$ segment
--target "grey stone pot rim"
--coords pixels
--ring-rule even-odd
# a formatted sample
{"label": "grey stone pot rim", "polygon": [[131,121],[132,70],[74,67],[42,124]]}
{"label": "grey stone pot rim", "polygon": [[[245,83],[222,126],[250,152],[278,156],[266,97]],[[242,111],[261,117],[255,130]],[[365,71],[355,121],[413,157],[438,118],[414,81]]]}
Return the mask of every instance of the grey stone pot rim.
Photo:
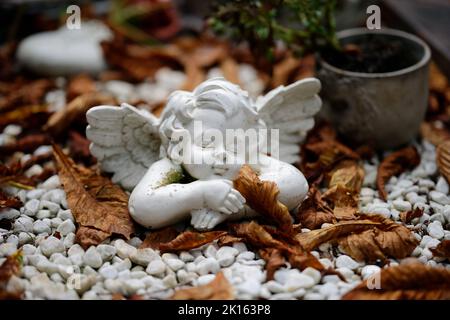
{"label": "grey stone pot rim", "polygon": [[321,60],[322,67],[341,75],[346,76],[365,78],[388,78],[403,75],[419,69],[428,64],[431,58],[431,51],[428,45],[423,40],[412,34],[400,30],[394,29],[384,28],[380,30],[369,30],[365,28],[353,28],[340,31],[337,34],[338,39],[348,38],[346,37],[368,34],[390,35],[409,40],[419,45],[424,49],[424,53],[421,59],[416,63],[406,68],[390,72],[380,73],[372,73],[356,72],[350,71],[336,67],[330,64],[322,57]]}

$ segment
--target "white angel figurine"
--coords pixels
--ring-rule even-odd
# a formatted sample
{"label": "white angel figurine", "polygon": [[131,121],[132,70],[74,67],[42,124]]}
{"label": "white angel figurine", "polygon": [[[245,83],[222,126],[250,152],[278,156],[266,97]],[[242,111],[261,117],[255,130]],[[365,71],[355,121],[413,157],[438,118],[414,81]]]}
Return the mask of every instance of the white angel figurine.
{"label": "white angel figurine", "polygon": [[[232,181],[237,175],[242,165],[246,163],[258,172],[260,180],[275,181],[280,191],[277,199],[292,210],[298,207],[307,194],[308,186],[306,179],[298,169],[290,164],[298,160],[299,144],[314,123],[313,116],[320,110],[321,100],[317,94],[320,89],[320,82],[313,78],[301,80],[286,87],[280,86],[253,102],[245,91],[222,78],[213,78],[202,83],[193,92],[179,91],[172,93],[160,118],[126,104],[119,106],[97,106],[87,111],[87,137],[91,142],[90,151],[98,160],[103,171],[113,173],[112,181],[131,191],[129,210],[132,217],[136,222],[148,228],[159,228],[179,222],[190,217],[192,226],[199,230],[207,230],[226,220],[253,216],[257,213],[247,206],[244,198],[233,186]],[[245,153],[236,151],[248,137],[249,129],[265,132],[269,129],[278,129],[274,135],[280,138],[268,148],[266,139],[245,147]],[[231,141],[222,138],[231,130],[237,133]],[[278,150],[279,160],[272,155]]]}

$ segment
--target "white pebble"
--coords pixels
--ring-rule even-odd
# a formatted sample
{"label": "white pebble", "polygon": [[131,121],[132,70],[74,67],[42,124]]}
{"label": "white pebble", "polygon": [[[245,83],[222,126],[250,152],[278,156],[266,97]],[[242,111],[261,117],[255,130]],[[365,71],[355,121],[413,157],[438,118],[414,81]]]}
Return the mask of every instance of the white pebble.
{"label": "white pebble", "polygon": [[207,275],[203,275],[197,278],[196,282],[198,286],[200,286],[205,285],[209,283],[215,279],[215,275],[213,274],[205,274]]}
{"label": "white pebble", "polygon": [[61,185],[60,180],[58,175],[53,175],[52,177],[48,178],[45,182],[41,184],[41,187],[48,190],[52,189],[56,189],[61,187]]}
{"label": "white pebble", "polygon": [[166,259],[165,261],[167,265],[168,265],[171,270],[176,271],[184,267],[185,263],[181,260],[177,259]]}
{"label": "white pebble", "polygon": [[68,219],[63,222],[57,227],[57,231],[62,235],[65,236],[71,233],[75,232],[76,228],[72,220]]}
{"label": "white pebble", "polygon": [[38,220],[34,222],[33,227],[33,232],[36,234],[45,233],[49,234],[51,231],[51,229],[49,225],[41,220]]}
{"label": "white pebble", "polygon": [[375,265],[365,265],[361,270],[361,275],[363,279],[364,280],[365,280],[372,275],[380,271],[381,269],[381,268]]}
{"label": "white pebble", "polygon": [[117,251],[117,255],[122,259],[129,258],[138,250],[136,248],[130,245],[123,240],[121,239],[119,239],[115,241],[114,245]]}
{"label": "white pebble", "polygon": [[2,243],[4,244],[0,244],[0,256],[9,256],[15,253],[17,249],[17,244],[13,243]]}
{"label": "white pebble", "polygon": [[394,199],[393,204],[395,208],[396,209],[400,211],[408,211],[412,209],[411,203],[410,203],[406,201],[399,200],[395,200]]}
{"label": "white pebble", "polygon": [[83,257],[83,261],[86,265],[91,267],[94,268],[100,268],[103,262],[101,256],[98,252],[95,246],[91,246],[85,253]]}
{"label": "white pebble", "polygon": [[435,189],[437,189],[435,190],[444,194],[448,194],[449,192],[449,185],[444,177],[440,176],[437,183]]}
{"label": "white pebble", "polygon": [[196,272],[200,275],[205,275],[209,273],[216,273],[220,270],[220,266],[218,262],[213,258],[206,258],[198,263],[196,268]]}
{"label": "white pebble", "polygon": [[33,230],[33,219],[25,215],[23,215],[21,216],[15,220],[14,225],[14,231],[19,232],[32,232]]}
{"label": "white pebble", "polygon": [[112,266],[108,265],[104,267],[101,267],[99,270],[99,274],[105,279],[112,279],[117,278],[118,274],[118,272],[116,268]]}
{"label": "white pebble", "polygon": [[430,223],[427,228],[428,234],[432,237],[436,239],[440,239],[444,237],[444,230],[441,223],[438,221],[434,221]]}
{"label": "white pebble", "polygon": [[346,255],[342,255],[338,257],[335,262],[337,268],[348,268],[352,270],[354,270],[358,268],[359,267],[359,263],[354,260],[350,257]]}
{"label": "white pebble", "polygon": [[431,191],[429,194],[430,198],[434,201],[442,205],[450,205],[450,197],[449,197],[445,194],[441,192],[435,191]]}
{"label": "white pebble", "polygon": [[40,247],[41,252],[48,257],[52,255],[53,253],[58,252],[64,252],[65,248],[63,242],[59,239],[53,236],[49,236],[49,237],[41,242],[39,247]]}
{"label": "white pebble", "polygon": [[152,261],[156,259],[159,259],[159,256],[153,249],[149,248],[146,248],[142,249],[137,249],[130,257],[131,261],[135,263],[145,267]]}
{"label": "white pebble", "polygon": [[36,189],[34,189],[27,192],[27,199],[39,199],[46,191],[46,190],[38,188]]}
{"label": "white pebble", "polygon": [[101,244],[97,246],[97,250],[101,257],[103,261],[108,261],[112,259],[115,255],[116,253],[116,248],[113,246],[105,244]]}
{"label": "white pebble", "polygon": [[148,265],[146,269],[146,272],[151,275],[159,275],[164,273],[166,269],[166,267],[165,263],[161,260],[152,260]]}

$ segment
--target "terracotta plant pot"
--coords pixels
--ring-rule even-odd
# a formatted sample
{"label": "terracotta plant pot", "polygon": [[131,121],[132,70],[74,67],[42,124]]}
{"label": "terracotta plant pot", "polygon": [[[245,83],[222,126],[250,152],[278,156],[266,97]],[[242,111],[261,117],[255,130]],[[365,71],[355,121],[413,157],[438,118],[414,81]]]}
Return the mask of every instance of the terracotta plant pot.
{"label": "terracotta plant pot", "polygon": [[412,63],[408,66],[391,72],[379,73],[371,73],[353,72],[335,67],[322,58],[319,74],[323,89],[321,93],[324,103],[321,116],[332,123],[340,134],[357,143],[369,143],[378,149],[395,148],[407,143],[416,136],[426,111],[428,98],[428,67],[431,55],[429,47],[421,40],[415,36],[398,30],[386,29],[372,31],[362,28],[345,30],[338,33],[338,37],[343,45],[363,40],[369,36],[384,37],[386,42],[394,40],[406,49]]}

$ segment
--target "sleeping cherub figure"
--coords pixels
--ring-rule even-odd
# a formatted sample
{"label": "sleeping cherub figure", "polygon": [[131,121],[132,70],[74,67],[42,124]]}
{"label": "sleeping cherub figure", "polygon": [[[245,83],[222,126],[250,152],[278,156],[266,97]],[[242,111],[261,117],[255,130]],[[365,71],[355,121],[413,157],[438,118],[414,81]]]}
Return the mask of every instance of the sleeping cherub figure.
{"label": "sleeping cherub figure", "polygon": [[243,164],[247,164],[258,173],[260,180],[276,182],[279,190],[278,200],[290,210],[297,208],[306,196],[308,189],[307,181],[301,172],[291,164],[299,159],[299,144],[314,124],[313,116],[320,110],[321,100],[317,94],[320,89],[320,82],[313,78],[301,80],[286,87],[281,86],[254,101],[240,87],[221,78],[213,78],[202,83],[192,92],[176,91],[171,95],[160,118],[126,104],[119,106],[97,106],[87,111],[87,136],[91,143],[91,152],[98,160],[103,171],[113,173],[112,180],[131,192],[128,211],[136,222],[148,228],[161,228],[190,218],[192,226],[199,230],[207,230],[228,219],[247,218],[259,214],[246,205],[245,199],[233,186],[233,182]]}

